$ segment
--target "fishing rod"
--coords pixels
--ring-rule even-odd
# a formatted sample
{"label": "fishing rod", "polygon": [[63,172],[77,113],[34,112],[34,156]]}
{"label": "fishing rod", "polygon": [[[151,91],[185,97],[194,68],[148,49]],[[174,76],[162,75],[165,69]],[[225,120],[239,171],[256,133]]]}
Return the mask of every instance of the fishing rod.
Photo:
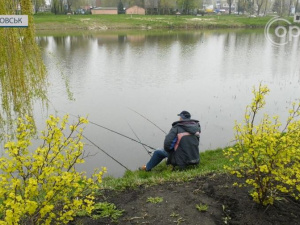
{"label": "fishing rod", "polygon": [[[117,134],[126,138],[140,144],[149,148],[153,150],[156,150],[156,148],[150,146],[137,140],[132,138],[128,136],[113,130],[109,128],[103,126],[99,124],[93,122],[89,120],[89,123],[102,128],[111,132]],[[77,118],[79,117],[72,114],[68,113],[72,116]]]}
{"label": "fishing rod", "polygon": [[153,150],[156,150],[156,148],[150,146],[137,140],[127,136],[123,134],[108,128],[101,125],[95,123],[91,121],[88,121],[92,124],[96,126],[98,126],[102,128],[117,134],[126,138],[140,144],[149,148]]}
{"label": "fishing rod", "polygon": [[168,134],[163,130],[157,125],[153,122],[151,121],[147,118],[138,112],[128,107],[127,106],[128,109],[134,112],[142,117],[152,124],[160,130],[165,134]]}
{"label": "fishing rod", "polygon": [[[127,123],[133,133],[139,141],[141,141],[133,129],[127,121]],[[151,155],[151,151],[147,150],[147,148],[143,145],[142,144],[143,147],[149,155],[150,157]]]}
{"label": "fishing rod", "polygon": [[127,170],[131,171],[130,170],[116,159],[110,155],[105,151],[89,139],[85,136],[86,135],[81,134],[83,137],[96,147],[105,154],[116,162],[120,165]]}

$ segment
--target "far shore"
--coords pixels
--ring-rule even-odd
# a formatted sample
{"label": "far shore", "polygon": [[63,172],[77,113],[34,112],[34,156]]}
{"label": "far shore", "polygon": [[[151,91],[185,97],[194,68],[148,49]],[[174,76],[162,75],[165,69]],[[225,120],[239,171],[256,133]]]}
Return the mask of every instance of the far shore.
{"label": "far shore", "polygon": [[[115,30],[124,30],[128,29],[141,30],[168,29],[229,29],[244,28],[248,29],[263,28],[267,25],[268,21],[274,17],[275,15],[261,17],[241,15],[205,15],[203,16],[199,15],[195,16],[189,15],[132,15],[65,15],[43,14],[34,15],[35,30]],[[289,16],[288,20],[292,22],[293,18]],[[275,25],[279,25],[277,22]]]}

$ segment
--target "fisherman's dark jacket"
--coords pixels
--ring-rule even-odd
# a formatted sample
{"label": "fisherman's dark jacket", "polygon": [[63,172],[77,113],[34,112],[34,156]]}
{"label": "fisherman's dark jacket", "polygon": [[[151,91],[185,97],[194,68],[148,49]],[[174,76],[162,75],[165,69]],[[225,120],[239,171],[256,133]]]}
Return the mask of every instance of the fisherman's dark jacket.
{"label": "fisherman's dark jacket", "polygon": [[166,135],[164,143],[164,150],[168,152],[169,154],[167,163],[182,168],[186,167],[188,165],[194,165],[199,164],[200,160],[199,151],[199,143],[200,139],[201,127],[198,120],[189,119],[187,120],[177,121],[173,123],[170,132]]}

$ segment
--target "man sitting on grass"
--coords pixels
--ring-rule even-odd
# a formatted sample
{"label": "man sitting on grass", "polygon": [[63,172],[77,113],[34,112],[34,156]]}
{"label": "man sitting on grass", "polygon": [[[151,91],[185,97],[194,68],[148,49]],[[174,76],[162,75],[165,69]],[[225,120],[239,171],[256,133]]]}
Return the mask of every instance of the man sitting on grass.
{"label": "man sitting on grass", "polygon": [[142,170],[149,171],[161,162],[164,158],[168,158],[167,163],[174,166],[179,166],[180,169],[184,169],[187,165],[195,165],[199,164],[200,160],[199,151],[199,146],[201,127],[198,120],[191,119],[190,113],[186,111],[182,111],[179,115],[179,121],[174,122],[170,131],[166,136],[164,142],[164,149],[157,149],[153,154],[149,162],[145,165],[139,169]]}

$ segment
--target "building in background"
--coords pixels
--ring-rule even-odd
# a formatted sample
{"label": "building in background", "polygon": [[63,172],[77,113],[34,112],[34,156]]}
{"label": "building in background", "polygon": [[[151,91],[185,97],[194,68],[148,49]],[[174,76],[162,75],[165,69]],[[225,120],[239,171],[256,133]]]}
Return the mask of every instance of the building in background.
{"label": "building in background", "polygon": [[132,14],[145,15],[145,11],[146,12],[144,8],[137,6],[133,6],[127,9],[126,10],[126,14]]}
{"label": "building in background", "polygon": [[118,14],[118,8],[116,7],[98,7],[91,9],[91,14],[95,14],[110,15]]}

